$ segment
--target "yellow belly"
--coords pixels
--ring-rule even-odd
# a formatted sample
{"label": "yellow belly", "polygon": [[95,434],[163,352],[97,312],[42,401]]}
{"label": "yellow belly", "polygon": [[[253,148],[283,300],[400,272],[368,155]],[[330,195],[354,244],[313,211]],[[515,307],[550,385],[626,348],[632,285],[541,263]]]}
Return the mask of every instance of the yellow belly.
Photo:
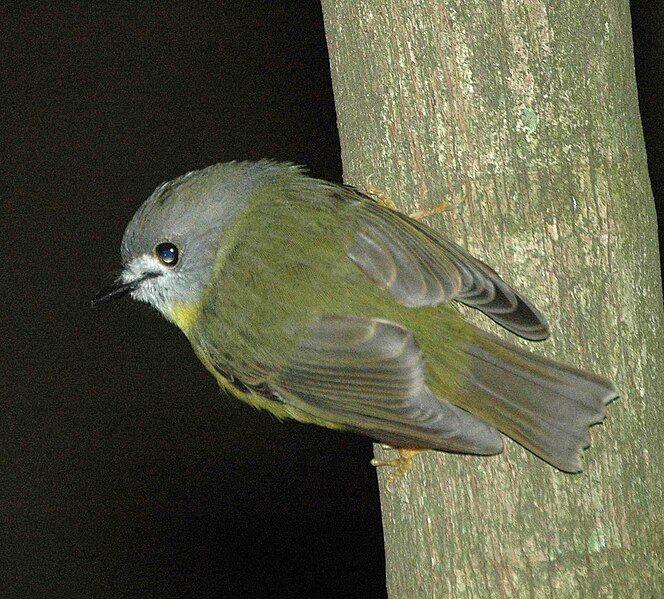
{"label": "yellow belly", "polygon": [[246,392],[238,388],[225,377],[206,365],[206,366],[215,377],[221,389],[244,402],[257,409],[266,411],[270,413],[280,420],[291,419],[308,424],[312,424],[338,430],[345,430],[343,426],[314,416],[300,410],[292,406],[273,399],[269,399],[259,394],[250,392]]}
{"label": "yellow belly", "polygon": [[287,404],[268,398],[256,393],[244,391],[236,386],[218,371],[203,352],[196,347],[196,341],[189,335],[199,316],[201,303],[191,303],[187,304],[179,302],[170,306],[169,311],[170,318],[185,334],[190,340],[195,352],[202,363],[214,376],[222,390],[257,409],[264,410],[270,413],[280,420],[291,419],[301,422],[339,430],[344,430],[343,426],[314,416]]}

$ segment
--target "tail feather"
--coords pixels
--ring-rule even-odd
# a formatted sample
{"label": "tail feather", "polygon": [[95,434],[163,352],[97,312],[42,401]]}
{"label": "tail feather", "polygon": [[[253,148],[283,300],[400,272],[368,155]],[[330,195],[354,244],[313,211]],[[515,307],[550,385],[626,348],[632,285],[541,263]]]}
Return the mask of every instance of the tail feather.
{"label": "tail feather", "polygon": [[470,359],[470,369],[462,390],[460,406],[485,419],[501,431],[556,468],[568,472],[580,472],[582,468],[581,455],[590,443],[589,427],[604,421],[606,405],[618,397],[612,381],[528,352],[501,340],[495,336],[478,330],[478,337],[463,346],[463,351]]}

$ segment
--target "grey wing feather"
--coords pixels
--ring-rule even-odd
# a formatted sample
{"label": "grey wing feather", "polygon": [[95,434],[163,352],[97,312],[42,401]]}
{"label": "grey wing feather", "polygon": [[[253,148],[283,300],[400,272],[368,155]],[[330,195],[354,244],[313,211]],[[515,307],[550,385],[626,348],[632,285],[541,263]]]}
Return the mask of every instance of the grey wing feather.
{"label": "grey wing feather", "polygon": [[353,317],[323,317],[313,324],[290,363],[270,376],[269,386],[283,401],[312,416],[336,423],[348,429],[367,434],[380,441],[399,447],[426,448],[474,454],[494,454],[502,451],[502,440],[497,431],[481,419],[437,396],[426,386],[423,359],[411,332],[395,324],[381,320]]}
{"label": "grey wing feather", "polygon": [[548,324],[542,314],[525,298],[505,283],[495,271],[459,246],[443,237],[428,227],[400,213],[384,208],[369,198],[357,193],[355,200],[357,208],[362,211],[360,228],[347,255],[380,287],[387,290],[400,304],[410,307],[434,306],[456,300],[481,311],[505,328],[522,337],[532,340],[543,340],[549,336]]}

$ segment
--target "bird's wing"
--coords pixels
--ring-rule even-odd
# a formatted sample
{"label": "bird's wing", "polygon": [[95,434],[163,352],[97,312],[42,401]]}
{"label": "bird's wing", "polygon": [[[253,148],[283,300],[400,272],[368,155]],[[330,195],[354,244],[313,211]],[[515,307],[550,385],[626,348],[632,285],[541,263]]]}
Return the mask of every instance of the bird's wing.
{"label": "bird's wing", "polygon": [[389,292],[396,301],[408,307],[434,306],[456,300],[481,311],[503,327],[524,338],[531,340],[543,340],[549,336],[548,324],[542,314],[524,297],[504,282],[494,270],[430,228],[401,213],[388,209],[353,189],[344,188],[342,192],[361,212],[358,219],[360,226],[348,255],[362,271],[380,287]]}
{"label": "bird's wing", "polygon": [[331,422],[347,429],[363,433],[396,447],[427,448],[474,454],[494,454],[502,451],[502,440],[496,430],[482,420],[434,394],[426,385],[423,358],[411,332],[393,323],[375,319],[336,316],[321,318],[311,325],[289,362],[268,374],[266,384],[274,395],[287,404],[317,420]]}

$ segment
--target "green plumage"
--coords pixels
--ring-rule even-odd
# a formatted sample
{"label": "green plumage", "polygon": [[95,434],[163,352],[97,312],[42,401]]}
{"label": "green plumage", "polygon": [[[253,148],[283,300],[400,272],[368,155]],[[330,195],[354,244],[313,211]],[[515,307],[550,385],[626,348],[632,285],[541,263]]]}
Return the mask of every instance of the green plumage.
{"label": "green plumage", "polygon": [[[137,213],[124,236],[123,254],[127,268],[143,277],[133,296],[153,304],[185,331],[200,359],[226,389],[241,399],[281,417],[359,432],[397,447],[424,448],[489,455],[503,450],[499,429],[559,469],[573,472],[581,470],[580,451],[589,444],[588,427],[603,420],[605,405],[617,395],[610,381],[530,354],[466,323],[452,302],[456,300],[476,308],[506,328],[535,341],[547,337],[549,328],[540,313],[485,264],[422,224],[382,206],[353,189],[308,178],[293,166],[265,162],[217,165],[161,186]],[[144,272],[147,256],[157,242],[168,239],[181,246],[182,260],[175,268]]]}

